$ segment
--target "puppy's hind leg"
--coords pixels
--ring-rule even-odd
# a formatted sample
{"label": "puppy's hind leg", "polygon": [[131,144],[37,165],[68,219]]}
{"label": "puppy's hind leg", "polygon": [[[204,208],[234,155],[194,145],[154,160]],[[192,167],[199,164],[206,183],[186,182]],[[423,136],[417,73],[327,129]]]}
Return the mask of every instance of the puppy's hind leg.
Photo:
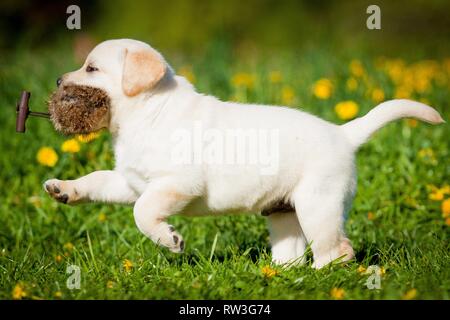
{"label": "puppy's hind leg", "polygon": [[352,259],[354,255],[352,247],[350,242],[345,235],[343,226],[346,203],[353,194],[353,177],[343,172],[332,172],[327,174],[306,176],[297,187],[293,195],[298,218],[306,239],[310,243],[314,258],[314,268],[320,268],[338,258],[341,258],[345,261]]}
{"label": "puppy's hind leg", "polygon": [[268,217],[270,236],[270,240],[272,248],[272,259],[275,264],[304,264],[304,256],[306,245],[306,241],[297,218],[295,211],[291,212],[286,212],[272,213]]}

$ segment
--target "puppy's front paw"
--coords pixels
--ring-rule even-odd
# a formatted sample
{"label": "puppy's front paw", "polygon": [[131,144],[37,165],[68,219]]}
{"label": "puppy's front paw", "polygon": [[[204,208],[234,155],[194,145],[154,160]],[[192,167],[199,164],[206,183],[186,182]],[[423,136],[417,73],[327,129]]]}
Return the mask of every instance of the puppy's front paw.
{"label": "puppy's front paw", "polygon": [[182,253],[184,250],[185,243],[182,237],[179,233],[175,231],[173,226],[169,226],[169,234],[167,246],[172,252],[177,253]]}
{"label": "puppy's front paw", "polygon": [[68,204],[74,203],[79,200],[78,194],[76,190],[71,185],[70,181],[64,181],[56,179],[50,179],[45,182],[43,186],[46,192],[52,197],[56,200],[63,203]]}

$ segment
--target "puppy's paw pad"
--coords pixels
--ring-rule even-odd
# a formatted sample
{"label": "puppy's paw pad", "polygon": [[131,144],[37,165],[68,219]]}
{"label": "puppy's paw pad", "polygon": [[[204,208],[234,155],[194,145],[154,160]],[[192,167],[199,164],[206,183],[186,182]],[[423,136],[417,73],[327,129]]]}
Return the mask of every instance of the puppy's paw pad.
{"label": "puppy's paw pad", "polygon": [[59,180],[55,179],[50,179],[45,182],[43,186],[44,186],[45,191],[50,194],[58,194],[60,193]]}
{"label": "puppy's paw pad", "polygon": [[67,187],[63,181],[56,179],[49,179],[51,180],[47,180],[44,184],[44,188],[47,193],[53,198],[59,202],[66,204],[75,201],[74,192]]}
{"label": "puppy's paw pad", "polygon": [[172,242],[169,248],[172,252],[179,253],[183,252],[184,250],[184,241],[181,235],[175,231],[173,226],[169,226],[169,231],[171,234],[171,238]]}
{"label": "puppy's paw pad", "polygon": [[185,247],[184,242],[184,240],[181,240],[180,243],[180,251],[183,252],[184,250],[184,245]]}
{"label": "puppy's paw pad", "polygon": [[56,200],[65,204],[67,204],[69,199],[69,196],[66,194],[62,194],[64,195],[54,197]]}

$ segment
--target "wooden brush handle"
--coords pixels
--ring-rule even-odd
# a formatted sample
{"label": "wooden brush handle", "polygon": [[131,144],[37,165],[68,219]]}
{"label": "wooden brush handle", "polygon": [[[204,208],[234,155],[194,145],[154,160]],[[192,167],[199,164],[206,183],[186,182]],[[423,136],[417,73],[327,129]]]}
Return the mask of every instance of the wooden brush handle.
{"label": "wooden brush handle", "polygon": [[23,91],[21,95],[21,98],[19,103],[17,106],[16,130],[16,132],[25,132],[25,123],[29,113],[29,109],[28,104],[31,94],[30,92],[24,91]]}
{"label": "wooden brush handle", "polygon": [[28,106],[31,93],[26,91],[22,91],[21,98],[19,103],[17,104],[16,109],[17,113],[16,124],[16,132],[19,132],[24,133],[26,129],[25,124],[26,121],[29,115],[44,118],[48,118],[51,116],[47,113],[39,112],[33,112],[29,110],[29,106]]}

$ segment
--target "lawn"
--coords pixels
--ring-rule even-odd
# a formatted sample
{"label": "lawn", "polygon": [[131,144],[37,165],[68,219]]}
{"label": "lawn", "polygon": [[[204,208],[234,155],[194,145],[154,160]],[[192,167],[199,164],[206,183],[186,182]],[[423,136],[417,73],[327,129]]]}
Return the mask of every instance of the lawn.
{"label": "lawn", "polygon": [[[23,88],[31,91],[31,110],[46,111],[45,101],[55,86],[56,78],[63,73],[78,68],[67,45],[55,49],[29,51],[23,48],[3,57],[0,63],[0,222],[0,299],[331,299],[448,299],[450,291],[450,253],[449,248],[450,214],[450,172],[450,129],[448,124],[433,126],[406,119],[386,126],[362,147],[358,155],[358,191],[345,227],[356,251],[356,259],[345,265],[334,264],[317,271],[307,265],[285,269],[272,265],[265,218],[257,216],[233,216],[193,218],[173,217],[170,221],[186,240],[185,254],[178,255],[156,246],[135,228],[131,207],[96,204],[69,206],[57,203],[44,193],[42,183],[48,178],[72,179],[96,170],[113,168],[114,162],[109,133],[105,132],[90,142],[79,141],[80,137],[65,137],[55,132],[49,121],[35,118],[28,120],[26,134],[15,133],[15,104]],[[422,56],[402,58],[361,55],[337,55],[322,49],[311,49],[274,56],[260,52],[250,56],[238,55],[217,43],[203,54],[192,58],[163,52],[174,68],[194,82],[199,91],[218,96],[222,99],[291,106],[317,115],[336,123],[345,123],[345,118],[364,114],[380,101],[397,97],[406,97],[427,102],[441,112],[444,119],[450,120],[450,59],[427,60]],[[80,289],[69,290],[65,284],[69,276],[66,270],[69,265],[79,266],[81,273]],[[58,156],[56,163],[45,166],[36,161],[41,147],[51,147]],[[365,284],[371,275],[364,272],[371,264],[380,267],[380,288],[371,290]],[[79,139],[71,142],[73,148],[61,148],[67,139]],[[342,110],[334,108],[340,101]]]}

